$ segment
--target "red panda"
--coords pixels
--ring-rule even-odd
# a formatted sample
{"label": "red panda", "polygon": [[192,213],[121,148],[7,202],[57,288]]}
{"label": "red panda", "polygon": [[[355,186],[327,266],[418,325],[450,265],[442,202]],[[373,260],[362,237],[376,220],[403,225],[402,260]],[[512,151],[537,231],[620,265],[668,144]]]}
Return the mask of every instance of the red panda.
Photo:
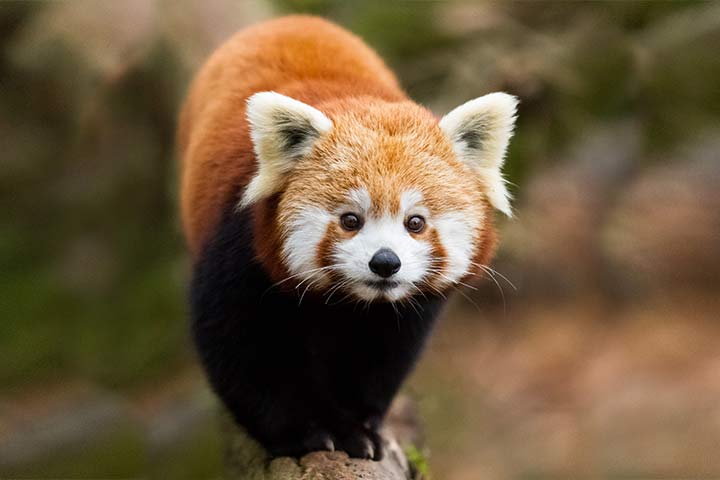
{"label": "red panda", "polygon": [[181,209],[183,227],[194,265],[190,296],[193,338],[211,385],[235,419],[273,455],[299,456],[314,450],[341,449],[353,457],[381,459],[383,450],[378,430],[392,398],[415,363],[449,289],[478,273],[490,260],[496,246],[492,209],[511,215],[510,198],[500,171],[515,122],[516,98],[497,92],[466,102],[438,120],[431,112],[409,99],[382,60],[357,37],[320,17],[290,16],[261,23],[241,31],[217,49],[196,75],[181,113],[178,135],[181,164]]}

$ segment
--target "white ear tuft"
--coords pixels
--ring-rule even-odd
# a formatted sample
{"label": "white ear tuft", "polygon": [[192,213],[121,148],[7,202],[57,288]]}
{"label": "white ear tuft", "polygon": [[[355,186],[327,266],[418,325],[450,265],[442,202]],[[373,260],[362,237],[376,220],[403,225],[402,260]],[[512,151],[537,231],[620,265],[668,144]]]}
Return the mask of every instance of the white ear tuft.
{"label": "white ear tuft", "polygon": [[515,125],[517,101],[516,97],[502,92],[496,92],[469,101],[454,109],[441,119],[439,125],[452,142],[457,157],[481,175],[488,188],[487,196],[491,204],[507,216],[512,216],[509,193],[501,172],[506,151]]}
{"label": "white ear tuft", "polygon": [[250,126],[250,133],[258,163],[258,171],[246,188],[239,206],[244,207],[277,192],[282,188],[285,177],[292,169],[297,161],[311,151],[316,140],[332,128],[333,123],[325,114],[306,104],[286,96],[273,92],[262,92],[252,95],[247,102],[247,116]]}

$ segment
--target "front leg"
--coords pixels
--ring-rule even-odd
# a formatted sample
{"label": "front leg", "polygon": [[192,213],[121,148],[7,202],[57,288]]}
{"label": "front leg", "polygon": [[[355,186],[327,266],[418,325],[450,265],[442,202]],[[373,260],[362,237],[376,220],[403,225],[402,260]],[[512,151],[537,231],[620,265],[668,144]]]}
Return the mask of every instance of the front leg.
{"label": "front leg", "polygon": [[399,309],[399,317],[393,312],[390,318],[379,314],[359,333],[355,344],[359,346],[357,350],[351,353],[346,360],[347,372],[341,377],[341,403],[345,409],[353,413],[355,419],[371,432],[378,432],[391,403],[408,375],[412,370],[424,347],[426,340],[443,305],[442,299],[431,298],[422,300],[420,308],[414,309]]}
{"label": "front leg", "polygon": [[[375,429],[368,428],[349,415],[329,407],[323,412],[312,416],[318,420],[308,420],[304,426],[298,424],[293,421],[285,423],[273,419],[274,428],[271,430],[267,428],[270,423],[266,420],[263,428],[264,432],[261,442],[269,453],[273,456],[290,456],[298,458],[313,451],[343,451],[353,458],[380,460],[383,458],[383,450],[382,439]],[[281,408],[278,412],[286,410]]]}
{"label": "front leg", "polygon": [[320,450],[343,450],[351,457],[380,459],[382,455],[381,440],[374,430],[367,428],[351,414],[339,407],[335,390],[329,382],[328,365],[308,358],[306,344],[294,335],[272,337],[269,331],[242,328],[242,334],[227,326],[233,323],[221,323],[225,328],[219,328],[216,322],[209,324],[196,323],[195,340],[213,388],[226,405],[238,423],[246,428],[249,434],[258,440],[272,456],[287,456],[300,457],[310,452]]}
{"label": "front leg", "polygon": [[[357,420],[355,416],[339,407],[327,388],[313,391],[311,386],[307,385],[302,394],[274,393],[258,403],[264,406],[261,412],[255,412],[254,420],[243,422],[252,424],[257,437],[272,456],[285,456],[300,457],[308,453],[321,450],[332,451],[344,451],[352,458],[381,460],[383,456],[382,440],[375,428],[369,428]],[[245,394],[242,401],[247,405],[247,401],[258,402]]]}
{"label": "front leg", "polygon": [[383,449],[382,440],[375,428],[371,428],[362,421],[351,411],[341,406],[340,401],[340,396],[333,378],[335,372],[328,354],[333,355],[321,345],[314,344],[311,350],[311,359],[308,371],[312,372],[308,379],[307,390],[313,392],[316,410],[315,417],[319,419],[320,425],[319,431],[323,432],[323,441],[329,445],[331,450],[345,451],[351,458],[370,458],[376,460],[381,460],[383,456]]}
{"label": "front leg", "polygon": [[298,457],[315,450],[331,450],[333,445],[329,434],[318,417],[318,399],[302,377],[307,365],[297,361],[291,362],[267,354],[272,347],[266,344],[261,337],[253,336],[241,342],[230,334],[214,335],[215,331],[196,329],[195,340],[209,379],[213,389],[236,421],[273,456],[291,456]]}

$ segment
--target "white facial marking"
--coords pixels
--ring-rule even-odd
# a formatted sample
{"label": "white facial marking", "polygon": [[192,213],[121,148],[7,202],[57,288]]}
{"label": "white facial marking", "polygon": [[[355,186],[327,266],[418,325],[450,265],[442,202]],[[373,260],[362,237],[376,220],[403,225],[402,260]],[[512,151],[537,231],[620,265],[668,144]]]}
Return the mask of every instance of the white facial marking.
{"label": "white facial marking", "polygon": [[443,273],[443,283],[450,283],[458,281],[467,273],[470,268],[474,244],[474,233],[478,226],[476,220],[472,221],[468,220],[468,216],[460,212],[452,212],[440,216],[434,220],[433,225],[437,230],[442,244],[445,249],[447,256],[447,265]]}
{"label": "white facial marking", "polygon": [[357,209],[352,213],[359,213],[363,214],[369,211],[371,207],[372,203],[370,196],[366,189],[363,188],[350,191],[348,195],[349,202],[347,207],[351,209]]}
{"label": "white facial marking", "polygon": [[400,211],[404,213],[405,219],[414,215],[419,215],[429,221],[430,214],[429,210],[421,204],[423,198],[422,193],[416,190],[405,191],[401,196],[400,207]]}
{"label": "white facial marking", "polygon": [[327,273],[323,271],[318,271],[317,253],[319,244],[323,240],[329,223],[335,219],[332,214],[319,207],[306,207],[299,213],[287,227],[287,236],[283,246],[283,253],[286,264],[291,274],[297,276],[297,284],[311,276],[319,279],[319,283],[325,284],[327,280]]}
{"label": "white facial marking", "polygon": [[[412,293],[415,288],[411,285],[424,277],[429,266],[432,248],[428,242],[413,237],[405,228],[405,219],[407,215],[426,211],[417,205],[422,199],[420,192],[414,191],[404,192],[401,197],[401,211],[394,215],[387,214],[377,217],[369,215],[371,201],[365,189],[350,192],[350,202],[358,208],[354,213],[362,214],[364,218],[363,227],[350,239],[339,242],[334,251],[334,260],[345,277],[353,282],[351,289],[360,299],[371,300],[383,297],[392,301],[402,298]],[[401,263],[400,270],[387,280],[397,284],[381,292],[370,284],[383,279],[369,269],[369,263],[374,254],[382,248],[391,249],[399,258]]]}
{"label": "white facial marking", "polygon": [[409,190],[411,191],[406,191],[401,194],[400,207],[401,212],[407,212],[421,202],[423,197],[421,192],[417,190]]}
{"label": "white facial marking", "polygon": [[[420,191],[414,190],[403,192],[400,201],[400,210],[397,214],[371,215],[372,201],[366,189],[358,189],[350,192],[345,203],[334,212],[311,206],[303,208],[286,227],[286,237],[283,247],[284,259],[291,274],[296,276],[297,282],[314,282],[315,287],[327,288],[331,286],[328,271],[322,270],[318,262],[318,249],[326,234],[329,224],[339,221],[341,214],[350,212],[360,215],[365,219],[362,228],[349,239],[340,241],[334,246],[332,270],[342,275],[342,281],[348,281],[347,289],[360,299],[397,301],[417,292],[418,282],[426,278],[433,267],[432,246],[425,238],[411,235],[405,227],[406,218],[413,215],[423,215],[428,223],[428,228],[435,228],[447,255],[446,264],[438,283],[448,285],[458,281],[470,271],[475,239],[474,234],[482,220],[461,212],[451,212],[433,218],[427,208],[422,205],[423,197]],[[371,284],[383,279],[370,270],[369,263],[374,254],[382,248],[388,248],[398,256],[401,262],[400,270],[388,279],[395,285],[382,290]]]}

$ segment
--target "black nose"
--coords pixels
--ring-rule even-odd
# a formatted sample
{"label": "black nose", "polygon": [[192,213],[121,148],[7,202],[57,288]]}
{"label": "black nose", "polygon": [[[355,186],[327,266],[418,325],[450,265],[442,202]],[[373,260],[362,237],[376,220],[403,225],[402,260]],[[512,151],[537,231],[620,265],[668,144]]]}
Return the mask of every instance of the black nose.
{"label": "black nose", "polygon": [[387,248],[382,248],[374,254],[369,263],[370,270],[375,273],[384,278],[387,278],[398,272],[401,266],[401,262],[398,256],[391,250]]}

